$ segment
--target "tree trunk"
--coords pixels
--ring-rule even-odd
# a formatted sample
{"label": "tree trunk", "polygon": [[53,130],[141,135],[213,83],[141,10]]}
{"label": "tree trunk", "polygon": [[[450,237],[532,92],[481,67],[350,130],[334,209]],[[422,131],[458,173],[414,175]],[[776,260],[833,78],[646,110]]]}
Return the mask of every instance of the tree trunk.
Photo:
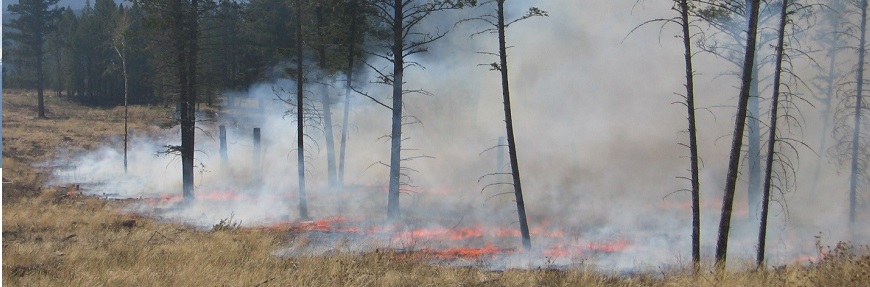
{"label": "tree trunk", "polygon": [[866,40],[867,10],[867,0],[861,0],[861,13],[860,40],[858,50],[858,67],[856,79],[857,84],[856,95],[854,129],[852,143],[852,149],[851,172],[849,196],[849,223],[850,235],[854,236],[855,230],[856,194],[859,169],[858,165],[859,149],[860,128],[861,122],[861,114],[863,103],[863,80]]}
{"label": "tree trunk", "polygon": [[[829,138],[830,120],[829,121],[835,90],[835,82],[837,77],[836,70],[836,63],[837,49],[834,42],[828,52],[829,54],[829,62],[828,73],[826,81],[827,87],[826,98],[823,103],[824,105],[822,113],[823,126],[818,150],[819,154],[819,159],[816,166],[813,178],[813,183],[811,191],[814,193],[818,190],[818,185],[821,172],[822,163],[826,156],[825,150],[827,145],[827,139]],[[835,34],[839,34],[836,31]]]}
{"label": "tree trunk", "polygon": [[747,221],[751,221],[758,216],[758,211],[761,200],[762,174],[761,152],[760,113],[759,102],[760,98],[758,74],[758,64],[754,63],[752,69],[752,79],[750,89],[750,96],[747,107],[747,165],[748,170],[747,203]]}
{"label": "tree trunk", "polygon": [[722,209],[718,233],[717,245],[715,257],[717,268],[724,269],[727,251],[727,244],[734,198],[744,131],[746,122],[747,106],[750,95],[750,88],[752,81],[752,74],[755,55],[756,38],[759,6],[759,1],[752,1],[748,26],[746,51],[742,73],[743,73],[734,131],[732,139],[732,143],[726,180],[726,186],[723,198]]}
{"label": "tree trunk", "polygon": [[[321,99],[323,112],[324,127],[324,131],[326,143],[327,157],[328,185],[331,190],[337,186],[336,171],[336,165],[333,128],[331,112],[331,104],[329,98],[327,85],[323,85],[322,90],[322,95]],[[325,75],[327,67],[326,60],[326,46],[323,31],[324,21],[323,17],[322,4],[318,3],[316,10],[316,14],[318,41],[318,53],[319,65]]]}
{"label": "tree trunk", "polygon": [[398,220],[400,216],[399,193],[400,195],[401,157],[401,151],[402,107],[402,98],[403,94],[402,90],[403,82],[404,61],[403,52],[403,21],[404,21],[402,0],[395,0],[394,5],[393,42],[393,87],[391,143],[390,173],[388,201],[388,220],[393,221]]}
{"label": "tree trunk", "polygon": [[514,191],[516,201],[523,246],[527,251],[531,249],[531,243],[524,202],[519,168],[518,164],[516,143],[514,135],[512,116],[511,111],[507,61],[505,27],[504,10],[504,4],[505,0],[497,0],[498,12],[499,53],[500,61],[499,69],[501,73],[502,88],[508,146],[512,172]]}
{"label": "tree trunk", "polygon": [[770,117],[770,130],[768,136],[767,154],[763,187],[760,223],[756,261],[757,268],[762,269],[764,260],[767,225],[769,210],[770,195],[772,172],[772,166],[774,157],[776,138],[777,118],[782,67],[782,62],[784,51],[784,40],[785,34],[784,30],[787,22],[787,16],[788,0],[783,0],[781,11],[781,20],[779,24],[778,39],[776,54],[773,89]]}
{"label": "tree trunk", "polygon": [[358,12],[357,11],[357,0],[351,0],[350,13],[351,13],[350,22],[350,32],[348,38],[348,58],[347,56],[348,63],[346,75],[347,80],[346,87],[346,92],[343,113],[343,120],[341,133],[339,159],[339,163],[337,175],[338,185],[344,187],[345,161],[345,154],[348,128],[349,118],[350,101],[353,79],[355,56],[355,36],[357,32],[357,25],[356,20]]}
{"label": "tree trunk", "polygon": [[190,58],[190,45],[192,40],[185,29],[187,26],[185,22],[184,5],[182,0],[175,0],[175,28],[175,47],[177,55],[178,67],[179,95],[181,123],[181,145],[183,197],[186,202],[194,199],[194,181],[193,164],[194,142],[192,134],[194,130],[194,120],[190,111],[193,105],[193,99],[191,87],[192,75],[190,75],[192,58]]}
{"label": "tree trunk", "polygon": [[[42,119],[46,117],[45,113],[44,98],[44,81],[45,81],[43,65],[44,60],[43,41],[41,40],[35,45],[36,61],[36,71],[38,106],[38,118]],[[38,31],[35,33],[42,33],[42,31]],[[40,35],[39,37],[44,37]]]}
{"label": "tree trunk", "polygon": [[695,119],[694,88],[694,82],[692,62],[690,23],[688,13],[688,0],[680,0],[680,9],[683,38],[686,75],[686,103],[688,118],[690,161],[692,208],[692,253],[693,269],[696,275],[700,272],[700,187],[696,124]]}
{"label": "tree trunk", "polygon": [[299,193],[299,215],[301,219],[309,219],[307,204],[305,178],[304,153],[304,124],[303,112],[304,108],[303,103],[303,84],[304,80],[303,71],[303,44],[302,21],[302,0],[297,0],[296,28],[297,70],[297,93],[296,97],[297,103],[297,161],[298,171]]}

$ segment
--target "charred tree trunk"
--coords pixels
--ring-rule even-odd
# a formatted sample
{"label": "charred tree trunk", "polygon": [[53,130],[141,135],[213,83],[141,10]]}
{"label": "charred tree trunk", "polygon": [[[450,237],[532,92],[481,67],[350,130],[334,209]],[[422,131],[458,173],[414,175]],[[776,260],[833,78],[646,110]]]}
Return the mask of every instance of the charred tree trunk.
{"label": "charred tree trunk", "polygon": [[785,34],[784,30],[787,22],[787,16],[788,0],[783,0],[781,10],[781,19],[779,24],[778,39],[776,53],[773,89],[770,117],[770,130],[768,135],[766,163],[762,197],[761,214],[756,261],[757,268],[759,269],[763,267],[765,252],[766,235],[769,210],[770,195],[772,172],[772,168],[775,150],[778,109],[783,56],[784,52],[784,42]]}
{"label": "charred tree trunk", "polygon": [[688,0],[680,0],[680,8],[684,50],[684,54],[686,74],[686,99],[689,139],[690,163],[690,172],[692,204],[692,253],[693,269],[696,274],[700,272],[700,188],[697,137],[697,133],[695,115],[694,92],[694,82],[692,62],[691,41]]}
{"label": "charred tree trunk", "polygon": [[185,9],[183,0],[173,0],[175,15],[175,47],[177,58],[179,101],[180,106],[181,136],[182,177],[183,191],[183,198],[187,201],[194,199],[193,144],[194,119],[191,118],[192,114],[189,112],[193,106],[193,97],[190,89],[192,78],[190,74],[190,66],[193,59],[190,56],[189,47],[192,40],[189,38],[190,34],[186,33]]}
{"label": "charred tree trunk", "polygon": [[343,113],[339,158],[339,164],[337,174],[337,179],[339,186],[344,186],[345,163],[345,156],[349,119],[350,99],[353,82],[355,55],[355,50],[356,46],[355,41],[355,36],[357,32],[357,0],[351,0],[351,4],[349,10],[351,14],[350,21],[350,32],[347,40],[348,46],[347,69],[346,76],[347,80],[344,106]]}
{"label": "charred tree trunk", "polygon": [[297,0],[296,29],[296,36],[297,40],[296,44],[297,62],[297,92],[296,96],[297,104],[297,159],[298,173],[299,195],[299,215],[301,219],[309,219],[307,204],[305,178],[304,153],[304,121],[303,112],[304,108],[303,103],[303,84],[304,80],[303,69],[303,44],[302,21],[302,0]]}
{"label": "charred tree trunk", "polygon": [[531,243],[524,202],[519,168],[517,156],[517,150],[513,127],[513,123],[511,111],[507,61],[505,28],[504,5],[505,0],[497,0],[498,10],[499,57],[500,61],[499,69],[501,73],[501,77],[505,117],[508,146],[514,190],[516,201],[523,246],[527,251],[531,249]]}
{"label": "charred tree trunk", "polygon": [[403,80],[404,64],[403,35],[404,29],[403,25],[404,17],[403,5],[402,0],[394,0],[393,23],[393,38],[392,51],[393,55],[392,110],[391,147],[389,191],[387,208],[388,214],[388,220],[393,221],[398,220],[400,216],[399,193],[400,195],[401,157],[402,125],[403,95]]}
{"label": "charred tree trunk", "polygon": [[746,45],[746,50],[742,73],[742,80],[737,111],[727,174],[726,181],[726,187],[724,192],[715,257],[717,268],[724,269],[725,265],[729,232],[735,191],[744,132],[746,123],[747,107],[750,95],[750,88],[752,81],[753,66],[755,55],[756,40],[758,17],[760,1],[752,1],[750,12]]}
{"label": "charred tree trunk", "polygon": [[858,166],[860,130],[861,120],[861,114],[863,103],[863,84],[864,64],[866,48],[867,3],[868,5],[868,0],[862,0],[860,5],[861,11],[860,40],[858,50],[858,67],[856,79],[857,85],[856,94],[854,127],[852,143],[851,175],[850,179],[849,202],[849,224],[850,234],[854,237],[855,229],[856,197],[859,168]]}
{"label": "charred tree trunk", "polygon": [[[761,172],[761,162],[760,145],[761,137],[759,123],[760,112],[759,103],[760,97],[759,86],[758,65],[757,60],[752,63],[752,78],[750,86],[750,94],[747,107],[747,154],[746,152],[747,160],[746,166],[748,170],[747,203],[747,221],[751,221],[753,217],[758,215],[758,209],[761,199],[761,183],[762,179]],[[745,7],[750,7],[755,0],[745,0]],[[747,10],[744,18],[749,19],[751,11]]]}
{"label": "charred tree trunk", "polygon": [[[324,130],[327,154],[328,185],[330,189],[337,187],[336,168],[335,149],[333,128],[331,110],[331,105],[328,93],[328,88],[324,84],[321,99],[323,112]],[[327,64],[326,45],[323,33],[323,26],[325,25],[323,17],[322,4],[317,3],[316,14],[318,42],[317,48],[319,67],[325,72],[327,68]]]}

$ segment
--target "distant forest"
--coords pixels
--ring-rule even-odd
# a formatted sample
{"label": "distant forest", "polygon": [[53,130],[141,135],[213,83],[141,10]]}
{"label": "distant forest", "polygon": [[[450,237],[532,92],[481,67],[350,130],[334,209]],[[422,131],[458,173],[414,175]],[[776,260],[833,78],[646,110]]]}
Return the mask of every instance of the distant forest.
{"label": "distant forest", "polygon": [[[43,61],[44,87],[48,95],[67,97],[83,104],[105,106],[121,105],[124,101],[124,79],[122,69],[122,55],[125,59],[129,80],[129,103],[134,104],[175,104],[177,83],[173,62],[175,54],[170,46],[173,38],[171,13],[165,11],[171,1],[128,1],[118,4],[111,0],[97,0],[79,9],[64,7],[50,7],[58,12],[48,19]],[[295,26],[296,8],[290,1],[278,0],[201,0],[197,9],[198,35],[196,75],[200,102],[212,105],[221,91],[247,89],[252,83],[293,75],[292,62],[296,48]],[[348,48],[353,40],[358,47],[367,41],[379,41],[378,29],[372,29],[365,17],[356,17],[357,31],[367,31],[350,37],[351,14],[355,8],[350,7],[352,1],[328,0],[324,1],[308,1],[302,24],[305,32],[305,62],[314,61],[322,54],[326,55],[325,69],[317,70],[318,76],[343,75],[348,65]],[[9,23],[18,16],[6,11],[4,15],[3,44],[4,61],[3,80],[6,88],[36,88],[38,79],[31,48],[8,34],[18,32]],[[357,59],[363,59],[361,49],[356,49]]]}

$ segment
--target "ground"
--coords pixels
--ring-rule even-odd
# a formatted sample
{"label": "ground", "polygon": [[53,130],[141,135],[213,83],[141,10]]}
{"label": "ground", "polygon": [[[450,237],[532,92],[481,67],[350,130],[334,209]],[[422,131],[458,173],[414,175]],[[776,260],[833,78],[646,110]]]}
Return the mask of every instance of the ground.
{"label": "ground", "polygon": [[[475,267],[453,267],[430,264],[418,257],[380,251],[363,254],[339,254],[286,258],[275,256],[276,251],[305,235],[286,231],[237,227],[231,224],[203,229],[122,212],[126,201],[111,201],[79,195],[72,185],[50,186],[48,180],[52,159],[95,148],[123,135],[123,107],[103,108],[82,106],[62,98],[47,97],[47,119],[36,119],[36,97],[32,91],[3,90],[3,132],[2,283],[11,286],[80,286],[91,285],[114,286],[865,286],[870,280],[870,257],[865,249],[857,250],[843,244],[820,262],[755,271],[749,268],[725,272],[714,272],[707,268],[695,277],[687,270],[667,270],[646,274],[610,274],[580,269],[563,270],[543,269],[491,271]],[[131,128],[140,133],[154,132],[172,123],[169,108],[137,106],[130,109]]]}

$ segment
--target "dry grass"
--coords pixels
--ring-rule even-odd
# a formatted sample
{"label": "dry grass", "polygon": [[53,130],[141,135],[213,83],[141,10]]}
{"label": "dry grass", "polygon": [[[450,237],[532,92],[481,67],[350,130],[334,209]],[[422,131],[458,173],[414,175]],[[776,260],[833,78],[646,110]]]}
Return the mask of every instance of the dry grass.
{"label": "dry grass", "polygon": [[[317,257],[279,258],[272,254],[295,239],[295,235],[277,231],[241,229],[226,225],[215,230],[197,230],[186,226],[158,221],[120,212],[125,203],[70,195],[65,187],[44,187],[45,171],[32,166],[56,156],[52,153],[60,147],[76,150],[95,148],[107,138],[120,134],[122,109],[98,109],[79,106],[60,99],[48,98],[49,120],[36,120],[33,96],[21,91],[4,91],[3,100],[4,141],[3,145],[4,177],[14,182],[3,188],[3,252],[2,283],[11,286],[399,286],[866,286],[870,280],[870,257],[867,252],[855,252],[844,245],[837,248],[827,260],[809,267],[792,266],[761,272],[730,272],[693,276],[674,271],[657,274],[622,276],[583,270],[510,270],[499,272],[470,267],[450,267],[429,265],[416,259],[380,252],[364,254],[340,254]],[[133,127],[140,132],[154,131],[165,121],[168,111],[160,108],[136,107],[131,110]]]}

